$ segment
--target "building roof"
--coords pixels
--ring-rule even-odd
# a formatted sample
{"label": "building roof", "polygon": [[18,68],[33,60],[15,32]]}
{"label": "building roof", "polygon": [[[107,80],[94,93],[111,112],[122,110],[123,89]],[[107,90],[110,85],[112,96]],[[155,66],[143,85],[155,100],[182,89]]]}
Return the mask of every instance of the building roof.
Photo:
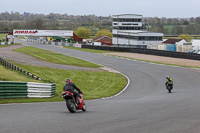
{"label": "building roof", "polygon": [[172,44],[176,44],[176,43],[181,41],[182,40],[184,39],[179,39],[172,38],[168,39],[162,43]]}
{"label": "building roof", "polygon": [[104,38],[106,38],[113,39],[107,36],[100,36],[95,38],[92,40],[94,42],[100,40]]}
{"label": "building roof", "polygon": [[137,30],[119,30],[118,33],[121,33],[119,32],[124,33],[136,33],[134,34],[141,33],[151,33],[149,31]]}
{"label": "building roof", "polygon": [[141,30],[120,30],[116,33],[120,34],[121,32],[121,34],[125,33],[133,35],[133,34],[137,35],[138,34],[144,33],[151,34],[162,34],[163,37],[163,33],[156,32],[152,32]]}
{"label": "building roof", "polygon": [[112,15],[115,16],[125,16],[129,15],[136,16],[141,16],[143,15],[135,14],[120,14],[118,15]]}

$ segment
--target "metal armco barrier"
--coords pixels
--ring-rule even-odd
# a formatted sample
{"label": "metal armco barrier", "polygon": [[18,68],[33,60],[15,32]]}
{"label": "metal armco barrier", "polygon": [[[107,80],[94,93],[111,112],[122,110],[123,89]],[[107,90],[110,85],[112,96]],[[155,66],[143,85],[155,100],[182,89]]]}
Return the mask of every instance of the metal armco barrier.
{"label": "metal armco barrier", "polygon": [[18,72],[24,73],[29,76],[37,80],[42,80],[42,79],[34,75],[29,72],[26,71],[11,63],[0,57],[0,63],[4,66],[13,70],[20,71]]}
{"label": "metal armco barrier", "polygon": [[82,45],[82,49],[83,48],[95,49],[100,50],[115,51],[122,52],[139,53],[144,54],[156,55],[160,56],[171,57],[178,58],[187,59],[200,60],[200,54],[194,54],[190,53],[178,52],[167,51],[161,50],[148,49],[136,48],[130,48],[120,47],[116,47],[100,46],[86,45]]}
{"label": "metal armco barrier", "polygon": [[34,98],[42,98],[55,96],[56,90],[56,83],[50,83],[52,84],[46,83],[42,83],[24,82],[6,81],[0,81],[0,98],[27,98],[25,97]]}

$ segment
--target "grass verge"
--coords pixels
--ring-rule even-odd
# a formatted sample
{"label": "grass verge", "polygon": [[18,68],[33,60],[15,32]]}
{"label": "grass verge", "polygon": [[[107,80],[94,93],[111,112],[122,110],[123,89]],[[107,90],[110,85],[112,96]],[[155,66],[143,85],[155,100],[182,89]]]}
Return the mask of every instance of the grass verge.
{"label": "grass verge", "polygon": [[28,76],[17,71],[13,70],[10,69],[5,67],[0,64],[0,81],[12,81],[27,82],[40,82],[42,81],[35,80]]}
{"label": "grass verge", "polygon": [[[114,56],[124,58],[135,60],[140,61],[152,63],[164,65],[173,66],[183,67],[190,68],[196,68],[200,69],[200,67],[191,66],[179,65],[175,64],[171,64],[159,62],[152,61],[144,60],[133,58],[121,56],[114,55],[110,55],[110,56]],[[108,53],[108,55],[109,55],[109,54]]]}
{"label": "grass verge", "polygon": [[[33,66],[17,64],[16,63],[14,64],[18,66],[21,68],[38,76],[43,79],[53,81],[51,82],[56,82],[56,96],[51,98],[28,98],[8,99],[0,99],[0,103],[15,103],[36,102],[50,102],[61,101],[65,100],[61,97],[61,93],[63,92],[63,87],[65,83],[66,78],[71,78],[74,83],[84,92],[84,99],[97,99],[99,98],[111,96],[118,93],[119,92],[126,86],[127,82],[125,77],[120,74],[116,73],[106,72],[83,71],[68,70],[54,69],[42,67]],[[5,72],[1,75],[3,80],[12,80],[17,81],[18,77],[15,76],[20,75],[22,75],[21,74],[14,72],[14,74],[8,74],[7,78],[2,75],[6,74]],[[21,81],[29,81],[34,82],[31,78],[30,80],[26,78],[27,79],[18,79]],[[1,66],[0,69],[1,71],[5,71],[6,69]]]}
{"label": "grass verge", "polygon": [[94,68],[101,67],[101,66],[96,64],[79,59],[72,57],[57,53],[56,53],[49,51],[33,47],[29,46],[25,47],[19,48],[18,49],[14,49],[14,51],[19,52],[33,56],[37,58],[48,62],[60,64],[69,65],[84,67],[89,67]]}
{"label": "grass verge", "polygon": [[15,43],[17,44],[12,44],[4,45],[0,45],[0,48],[4,47],[8,47],[14,45],[22,45],[19,43]]}
{"label": "grass verge", "polygon": [[[67,46],[63,46],[63,48],[65,48],[77,50],[89,52],[94,53],[112,53],[113,51],[99,50],[92,49],[82,48],[71,47]],[[115,52],[116,52],[116,51],[115,50]]]}

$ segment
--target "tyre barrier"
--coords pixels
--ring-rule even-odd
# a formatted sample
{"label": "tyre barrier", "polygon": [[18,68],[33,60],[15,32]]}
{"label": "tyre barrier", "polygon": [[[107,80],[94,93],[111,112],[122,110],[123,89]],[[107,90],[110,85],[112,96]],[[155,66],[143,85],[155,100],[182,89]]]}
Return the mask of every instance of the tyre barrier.
{"label": "tyre barrier", "polygon": [[55,96],[56,90],[56,83],[40,83],[28,82],[24,82],[6,81],[0,81],[0,98],[45,98]]}
{"label": "tyre barrier", "polygon": [[14,42],[0,42],[0,45],[5,45],[14,44]]}

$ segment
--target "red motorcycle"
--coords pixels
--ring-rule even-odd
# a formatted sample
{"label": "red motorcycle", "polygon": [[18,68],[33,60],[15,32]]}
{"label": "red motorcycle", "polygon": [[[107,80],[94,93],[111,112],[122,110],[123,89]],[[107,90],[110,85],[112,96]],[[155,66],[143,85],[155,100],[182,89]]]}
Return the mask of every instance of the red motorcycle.
{"label": "red motorcycle", "polygon": [[86,107],[85,103],[83,99],[83,95],[81,92],[79,95],[79,99],[78,99],[80,104],[78,106],[75,101],[76,101],[75,98],[75,96],[73,95],[74,94],[68,91],[66,91],[62,93],[62,97],[65,99],[66,103],[66,105],[69,111],[72,113],[76,112],[76,110],[79,110],[86,111]]}

